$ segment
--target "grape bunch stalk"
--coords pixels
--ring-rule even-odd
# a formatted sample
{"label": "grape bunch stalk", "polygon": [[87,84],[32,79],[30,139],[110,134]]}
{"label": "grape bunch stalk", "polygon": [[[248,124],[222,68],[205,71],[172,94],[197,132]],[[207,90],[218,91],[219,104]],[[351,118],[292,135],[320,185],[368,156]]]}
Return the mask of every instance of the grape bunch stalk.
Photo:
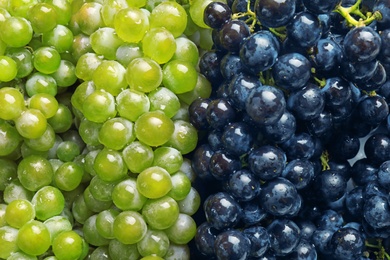
{"label": "grape bunch stalk", "polygon": [[199,62],[200,71],[212,84],[211,97],[195,99],[189,107],[190,121],[198,130],[201,137],[192,157],[192,167],[204,185],[203,222],[199,225],[195,238],[193,256],[198,259],[295,259],[390,259],[390,117],[389,113],[390,91],[390,2],[385,0],[284,0],[230,0],[226,1],[208,1],[203,5],[204,23],[212,31],[213,47],[202,55]]}

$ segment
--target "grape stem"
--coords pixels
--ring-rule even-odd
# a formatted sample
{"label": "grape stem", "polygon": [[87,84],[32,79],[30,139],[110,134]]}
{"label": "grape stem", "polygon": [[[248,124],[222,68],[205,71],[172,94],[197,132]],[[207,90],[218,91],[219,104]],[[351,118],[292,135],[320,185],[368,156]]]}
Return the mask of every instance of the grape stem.
{"label": "grape stem", "polygon": [[328,165],[329,159],[329,155],[327,150],[325,150],[320,157],[321,162],[322,166],[322,171],[329,170],[330,168],[329,163]]}
{"label": "grape stem", "polygon": [[238,19],[248,16],[250,17],[245,20],[245,23],[249,25],[250,30],[253,34],[254,30],[254,26],[255,28],[256,24],[260,24],[255,13],[255,12],[252,11],[250,7],[250,0],[248,0],[247,4],[247,8],[246,12],[241,12],[235,13],[232,15],[232,19]]}
{"label": "grape stem", "polygon": [[[382,16],[380,12],[378,11],[377,11],[373,13],[368,13],[365,15],[360,11],[359,7],[362,1],[363,0],[357,0],[355,4],[349,7],[344,7],[340,5],[338,5],[334,11],[338,13],[344,17],[350,25],[358,27],[367,25],[374,21],[375,20],[381,20]],[[354,14],[360,17],[360,18],[361,19],[357,20],[350,14]]]}
{"label": "grape stem", "polygon": [[371,248],[378,249],[377,254],[377,259],[385,259],[390,260],[390,256],[385,250],[382,244],[382,240],[381,239],[377,239],[378,244],[373,244],[367,241],[365,242],[365,246]]}

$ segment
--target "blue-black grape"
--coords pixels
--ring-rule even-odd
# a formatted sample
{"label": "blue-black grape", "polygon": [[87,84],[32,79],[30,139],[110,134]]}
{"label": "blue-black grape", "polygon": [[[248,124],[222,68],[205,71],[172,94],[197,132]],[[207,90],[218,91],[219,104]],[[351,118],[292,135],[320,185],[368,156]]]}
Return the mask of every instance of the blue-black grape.
{"label": "blue-black grape", "polygon": [[217,236],[217,235],[221,232],[216,229],[209,223],[207,222],[203,222],[197,229],[197,231],[195,235],[195,242],[198,250],[204,255],[209,257],[214,255],[214,243]]}
{"label": "blue-black grape", "polygon": [[384,188],[388,190],[390,190],[390,160],[386,160],[388,161],[385,161],[379,166],[378,171],[378,183]]}
{"label": "blue-black grape", "polygon": [[357,220],[361,220],[362,216],[364,201],[363,190],[363,186],[357,186],[351,190],[346,193],[345,204],[347,210],[353,218]]}
{"label": "blue-black grape", "polygon": [[292,253],[288,255],[292,259],[306,260],[310,260],[317,259],[317,252],[315,247],[312,243],[305,239],[300,239],[299,243],[298,244]]}
{"label": "blue-black grape", "polygon": [[376,95],[374,96],[369,96],[365,98],[358,103],[357,110],[359,114],[360,120],[361,120],[371,125],[376,126],[378,125],[388,116],[389,112],[389,108],[387,103],[383,97]]}
{"label": "blue-black grape", "polygon": [[366,141],[364,147],[365,154],[368,159],[373,165],[377,166],[381,165],[384,161],[390,160],[390,138],[387,134],[376,133],[369,137]]}
{"label": "blue-black grape", "polygon": [[270,236],[270,244],[272,249],[277,256],[282,256],[286,255],[290,253],[295,249],[299,242],[300,230],[296,223],[291,220],[287,219],[276,219],[266,228]]}
{"label": "blue-black grape", "polygon": [[374,229],[389,228],[390,226],[390,207],[388,201],[386,197],[381,195],[376,195],[367,199],[364,204],[363,209],[364,218],[370,226],[374,228]]}
{"label": "blue-black grape", "polygon": [[224,56],[221,61],[220,68],[222,76],[227,80],[231,80],[236,76],[244,71],[244,67],[238,54],[234,54],[230,52],[225,55]]}
{"label": "blue-black grape", "polygon": [[227,88],[228,97],[232,104],[237,110],[241,111],[245,109],[246,102],[250,94],[251,90],[259,87],[262,85],[259,79],[252,75],[244,73],[235,73],[234,77],[231,80]]}
{"label": "blue-black grape", "polygon": [[255,4],[255,12],[257,17],[262,25],[272,28],[280,27],[288,24],[295,12],[296,5],[294,0],[279,1],[275,0],[258,0]]}
{"label": "blue-black grape", "polygon": [[223,132],[221,139],[223,148],[229,153],[234,155],[239,156],[243,155],[249,152],[252,147],[254,143],[254,135],[252,130],[249,125],[243,122],[236,122],[226,126]]}
{"label": "blue-black grape", "polygon": [[287,159],[284,151],[279,148],[275,146],[270,145],[266,145],[254,149],[249,153],[248,160],[248,164],[249,168],[256,176],[262,180],[266,181],[267,180],[271,180],[281,175],[285,167]]}
{"label": "blue-black grape", "polygon": [[316,222],[317,228],[321,230],[330,230],[335,232],[336,231],[341,227],[343,226],[344,220],[342,215],[337,212],[333,210],[325,210]]}
{"label": "blue-black grape", "polygon": [[243,234],[248,237],[251,242],[250,256],[253,257],[260,257],[265,254],[265,253],[268,249],[270,245],[270,238],[266,228],[263,227],[259,225],[257,225],[250,227],[246,228],[243,230]]}
{"label": "blue-black grape", "polygon": [[349,259],[351,260],[356,259],[363,253],[364,245],[365,247],[364,241],[360,232],[356,229],[347,227],[343,227],[336,231],[333,235],[330,242],[332,252],[333,256],[337,259]]}
{"label": "blue-black grape", "polygon": [[238,157],[229,154],[222,150],[221,150],[214,152],[210,159],[210,161],[209,168],[212,175],[215,179],[220,180],[224,180],[228,179],[230,175],[241,168],[241,163]]}
{"label": "blue-black grape", "polygon": [[314,167],[313,165],[309,160],[305,159],[294,159],[296,160],[289,161],[282,173],[282,177],[286,178],[294,184],[297,190],[303,189],[310,185],[311,183],[314,178]]}
{"label": "blue-black grape", "polygon": [[333,40],[329,38],[321,39],[313,46],[313,53],[309,56],[312,63],[317,71],[322,72],[331,72],[337,69],[342,59],[342,50],[340,46]]}
{"label": "blue-black grape", "polygon": [[326,256],[327,258],[331,254],[331,250],[330,243],[332,237],[334,233],[334,231],[325,229],[317,229],[313,234],[312,241],[314,245],[318,252]]}
{"label": "blue-black grape", "polygon": [[204,144],[200,146],[194,151],[194,155],[193,158],[191,162],[192,168],[197,175],[201,178],[206,180],[210,180],[214,179],[214,178],[211,173],[209,167],[211,158],[214,153],[213,149],[208,144]]}
{"label": "blue-black grape", "polygon": [[339,172],[332,170],[327,170],[322,172],[317,176],[316,177],[316,186],[320,195],[324,201],[331,202],[333,202],[339,199],[346,193],[347,183],[347,182]]}
{"label": "blue-black grape", "polygon": [[238,170],[231,175],[228,181],[228,190],[231,195],[239,201],[248,201],[252,200],[257,197],[260,193],[261,189],[260,184],[255,176],[249,170],[245,169],[240,169],[242,170]]}
{"label": "blue-black grape", "polygon": [[302,0],[303,3],[306,8],[311,12],[317,14],[329,13],[329,12],[333,11],[337,4],[339,4],[341,0],[329,0],[325,1],[321,0]]}
{"label": "blue-black grape", "polygon": [[367,158],[363,158],[358,160],[352,165],[351,173],[351,177],[354,182],[358,185],[364,186],[365,185],[372,181],[376,181],[378,177],[377,174],[377,169]]}
{"label": "blue-black grape", "polygon": [[291,113],[287,110],[285,110],[285,111],[277,122],[273,124],[265,126],[261,129],[265,137],[272,142],[277,143],[282,143],[286,141],[291,138],[294,134],[296,130],[296,119],[292,113]]}
{"label": "blue-black grape", "polygon": [[295,41],[299,46],[306,48],[313,47],[318,42],[322,35],[322,29],[321,24],[317,16],[307,11],[303,11],[295,15],[290,23],[286,26],[287,30],[287,35],[290,39]]}
{"label": "blue-black grape", "polygon": [[284,151],[286,151],[287,158],[290,160],[297,159],[309,159],[314,155],[315,149],[315,142],[313,137],[309,134],[305,132],[301,132],[303,133],[298,133],[294,134],[291,138],[284,142],[280,144]]}
{"label": "blue-black grape", "polygon": [[258,200],[258,198],[256,198],[252,200],[247,202],[240,202],[240,203],[242,209],[242,213],[241,222],[242,222],[244,226],[250,226],[258,224],[262,221],[268,217],[268,213],[262,208],[260,204],[262,204]]}
{"label": "blue-black grape", "polygon": [[219,129],[222,130],[224,126],[225,126],[234,121],[236,116],[236,111],[228,101],[224,99],[213,99],[209,104],[207,108],[206,114],[206,118],[210,126],[215,129]]}
{"label": "blue-black grape", "polygon": [[301,233],[301,239],[309,241],[311,241],[311,239],[315,230],[317,229],[316,225],[310,220],[304,219],[300,219],[296,220],[296,223],[300,229]]}
{"label": "blue-black grape", "polygon": [[218,34],[219,34],[219,42],[222,47],[226,50],[232,52],[238,52],[242,43],[244,39],[250,36],[250,30],[248,26],[244,21],[238,20],[230,20],[223,25]]}
{"label": "blue-black grape", "polygon": [[209,126],[207,119],[207,110],[208,106],[211,101],[212,100],[208,99],[198,98],[191,103],[188,109],[190,122],[196,129],[200,130],[204,130],[208,128]]}
{"label": "blue-black grape", "polygon": [[214,245],[214,249],[218,260],[229,260],[242,259],[244,260],[249,258],[249,254],[251,249],[251,243],[248,237],[244,235],[241,231],[235,230],[229,230],[220,233],[216,238]]}
{"label": "blue-black grape", "polygon": [[206,25],[210,26],[211,28],[218,29],[222,27],[224,23],[229,22],[227,21],[231,20],[232,11],[228,5],[224,3],[220,2],[211,2],[211,3],[207,5],[204,11],[204,18],[203,18]]}

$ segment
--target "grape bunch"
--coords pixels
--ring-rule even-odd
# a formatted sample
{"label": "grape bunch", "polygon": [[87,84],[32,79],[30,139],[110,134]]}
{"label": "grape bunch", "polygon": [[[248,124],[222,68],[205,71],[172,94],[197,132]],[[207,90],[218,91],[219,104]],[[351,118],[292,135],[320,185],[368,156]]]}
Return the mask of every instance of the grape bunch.
{"label": "grape bunch", "polygon": [[193,20],[203,20],[203,13],[185,1],[141,0],[68,1],[64,0],[6,0],[0,2],[0,259],[44,259],[48,260],[103,259],[190,259],[189,244],[195,235],[198,226],[193,217],[201,204],[199,192],[192,184],[196,177],[191,167],[189,155],[196,147],[198,140],[197,130],[189,121],[188,107],[197,97],[208,98],[212,90],[210,82],[198,71],[199,52],[212,43],[210,31],[199,27]]}
{"label": "grape bunch", "polygon": [[204,7],[204,24],[212,30],[213,48],[202,55],[199,62],[200,71],[212,84],[211,97],[195,99],[189,107],[190,122],[199,130],[199,143],[192,157],[192,167],[200,180],[204,197],[202,216],[194,242],[194,259],[317,259],[389,259],[390,225],[390,117],[389,113],[390,37],[390,2],[383,0],[372,1],[358,0],[329,0],[325,1],[309,0],[233,0],[225,2],[209,1]]}

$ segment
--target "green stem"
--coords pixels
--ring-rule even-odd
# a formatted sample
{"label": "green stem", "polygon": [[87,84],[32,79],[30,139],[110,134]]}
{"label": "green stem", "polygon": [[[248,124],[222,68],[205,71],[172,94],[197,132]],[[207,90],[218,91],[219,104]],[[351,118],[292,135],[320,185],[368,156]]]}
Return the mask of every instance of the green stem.
{"label": "green stem", "polygon": [[322,166],[322,169],[323,171],[331,169],[330,168],[330,167],[328,163],[329,161],[329,155],[327,151],[325,150],[322,154],[320,158]]}

